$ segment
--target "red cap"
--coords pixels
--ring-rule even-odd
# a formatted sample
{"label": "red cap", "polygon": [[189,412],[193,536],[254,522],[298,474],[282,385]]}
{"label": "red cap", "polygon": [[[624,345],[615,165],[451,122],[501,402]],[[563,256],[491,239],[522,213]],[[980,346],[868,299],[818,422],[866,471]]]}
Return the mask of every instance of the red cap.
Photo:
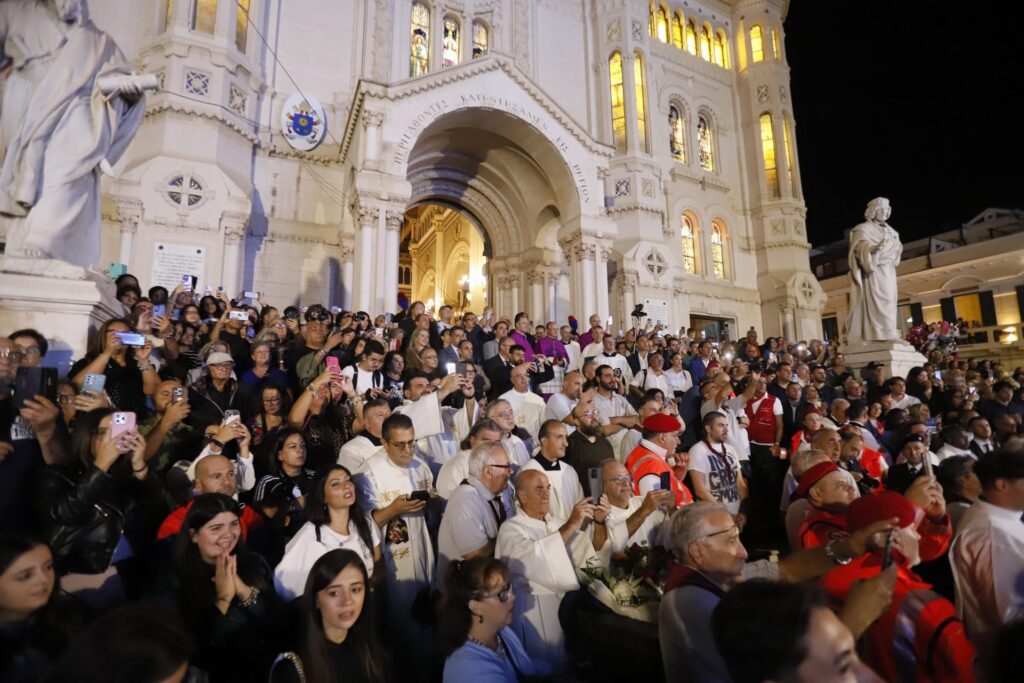
{"label": "red cap", "polygon": [[804,411],[803,416],[806,417],[807,415],[814,414],[819,415],[821,414],[819,410],[817,408],[813,407],[809,407]]}
{"label": "red cap", "polygon": [[827,461],[815,465],[808,469],[800,479],[797,489],[791,496],[791,500],[796,500],[805,497],[813,486],[824,477],[828,474],[839,469],[837,464]]}
{"label": "red cap", "polygon": [[914,505],[904,496],[893,491],[883,491],[875,494],[863,496],[853,501],[848,508],[846,517],[848,529],[851,533],[877,522],[893,518],[899,518],[898,524],[901,529],[913,524],[916,520],[917,510]]}
{"label": "red cap", "polygon": [[676,417],[660,413],[655,413],[644,420],[642,425],[645,430],[660,433],[666,433],[679,432],[682,428],[682,424]]}
{"label": "red cap", "polygon": [[716,360],[712,360],[712,361],[708,363],[707,368],[709,370],[713,368],[715,368],[720,367],[720,363]]}

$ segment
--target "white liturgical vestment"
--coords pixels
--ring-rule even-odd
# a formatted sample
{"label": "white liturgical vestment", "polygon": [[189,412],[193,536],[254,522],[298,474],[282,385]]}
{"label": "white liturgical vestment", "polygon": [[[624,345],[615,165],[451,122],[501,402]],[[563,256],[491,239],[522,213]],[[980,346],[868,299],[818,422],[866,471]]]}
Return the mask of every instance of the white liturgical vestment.
{"label": "white liturgical vestment", "polygon": [[499,398],[508,402],[511,406],[515,414],[516,425],[526,430],[536,442],[546,407],[544,400],[538,395],[532,392],[519,392],[513,389],[502,394]]}
{"label": "white liturgical vestment", "polygon": [[537,459],[543,457],[539,454],[521,468],[521,471],[530,470],[536,470],[541,471],[546,475],[551,486],[550,513],[554,518],[568,519],[571,515],[574,506],[585,496],[577,473],[574,468],[563,462],[557,462],[558,470],[553,470],[543,466]]}
{"label": "white liturgical vestment", "polygon": [[338,464],[345,466],[353,476],[364,471],[366,466],[366,461],[378,451],[381,447],[378,439],[376,444],[364,435],[360,434],[346,442],[341,448],[338,459]]}
{"label": "white liturgical vestment", "polygon": [[612,554],[623,551],[635,544],[648,547],[656,545],[663,545],[660,538],[663,525],[666,519],[665,513],[660,510],[655,510],[646,518],[631,536],[628,531],[627,520],[642,507],[643,497],[639,496],[632,496],[628,502],[628,507],[622,508],[612,505],[606,522],[607,540],[605,544],[598,553],[603,566],[607,569]]}

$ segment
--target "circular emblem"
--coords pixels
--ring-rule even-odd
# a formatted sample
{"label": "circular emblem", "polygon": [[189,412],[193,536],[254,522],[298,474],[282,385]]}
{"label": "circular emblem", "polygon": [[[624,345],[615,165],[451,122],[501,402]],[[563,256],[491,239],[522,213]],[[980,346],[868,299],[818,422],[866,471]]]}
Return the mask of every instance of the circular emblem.
{"label": "circular emblem", "polygon": [[308,151],[317,147],[322,141],[326,133],[326,117],[322,106],[317,99],[307,94],[296,92],[288,98],[282,110],[281,121],[282,132],[289,145],[295,149],[302,151]]}

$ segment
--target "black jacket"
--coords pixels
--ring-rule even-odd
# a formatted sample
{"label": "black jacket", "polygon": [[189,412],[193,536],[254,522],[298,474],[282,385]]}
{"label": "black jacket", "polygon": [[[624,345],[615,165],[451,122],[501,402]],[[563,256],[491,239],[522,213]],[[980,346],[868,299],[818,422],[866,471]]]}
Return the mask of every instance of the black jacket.
{"label": "black jacket", "polygon": [[493,401],[504,393],[512,388],[511,379],[511,374],[512,366],[510,361],[507,366],[505,361],[499,354],[493,357],[484,361],[483,365],[484,371],[488,378],[491,384],[490,390],[487,397],[489,401]]}

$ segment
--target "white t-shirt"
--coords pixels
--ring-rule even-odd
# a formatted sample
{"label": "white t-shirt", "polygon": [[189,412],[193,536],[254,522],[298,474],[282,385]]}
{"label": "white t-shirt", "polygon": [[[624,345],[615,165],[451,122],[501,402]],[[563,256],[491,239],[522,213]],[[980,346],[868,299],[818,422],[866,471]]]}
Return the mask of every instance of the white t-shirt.
{"label": "white t-shirt", "polygon": [[342,369],[341,374],[353,379],[353,386],[356,393],[361,394],[374,387],[373,380],[373,371],[366,371],[358,367],[358,365],[350,365]]}
{"label": "white t-shirt", "polygon": [[704,442],[698,442],[689,451],[690,462],[688,470],[705,474],[706,488],[716,500],[726,506],[731,514],[738,514],[740,507],[738,480],[740,469],[735,450],[727,444],[714,444],[714,454]]}

